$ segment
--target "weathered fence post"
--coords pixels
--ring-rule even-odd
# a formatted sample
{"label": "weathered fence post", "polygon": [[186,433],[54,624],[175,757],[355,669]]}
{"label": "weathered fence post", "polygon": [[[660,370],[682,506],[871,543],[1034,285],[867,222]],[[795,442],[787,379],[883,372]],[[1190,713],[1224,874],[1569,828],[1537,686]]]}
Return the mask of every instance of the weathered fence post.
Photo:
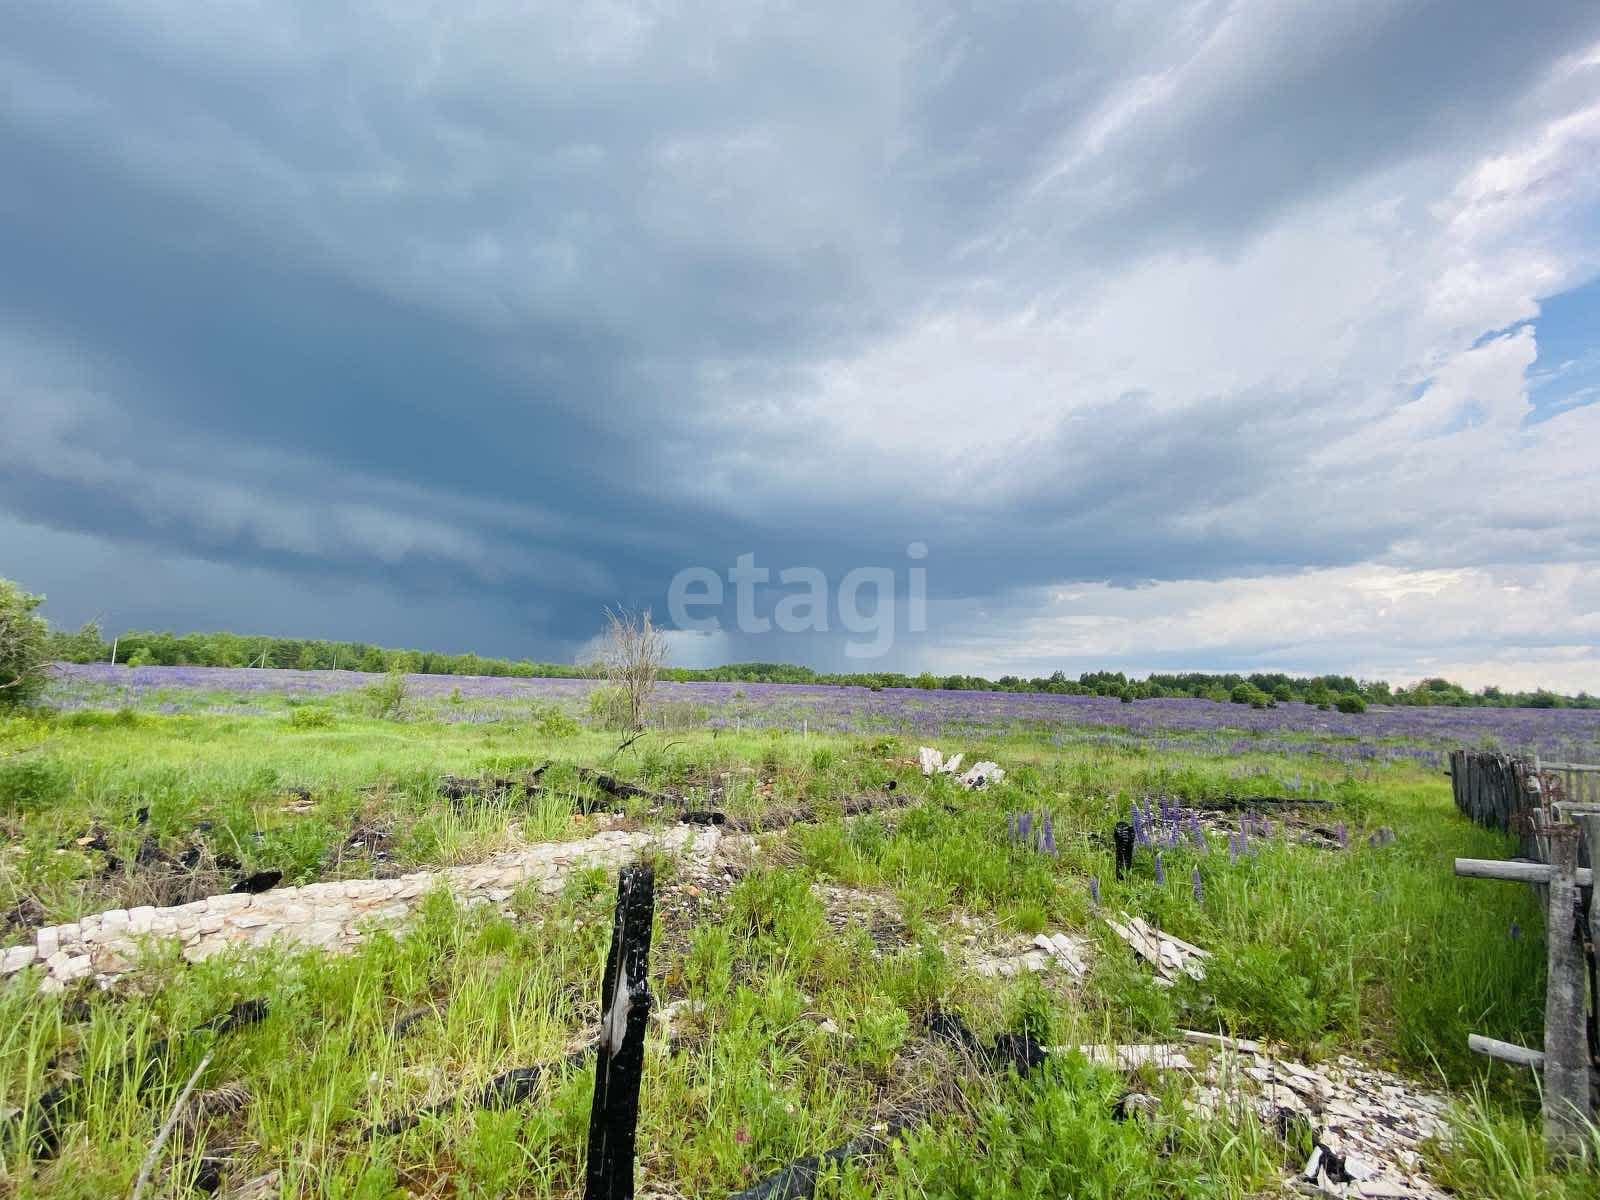
{"label": "weathered fence post", "polygon": [[1578,898],[1576,875],[1578,827],[1569,823],[1551,823],[1545,827],[1543,841],[1549,848],[1551,870],[1546,917],[1548,963],[1544,1041],[1543,1111],[1546,1152],[1556,1160],[1571,1158],[1582,1151],[1589,1101],[1589,1061],[1584,1004],[1586,965],[1576,933],[1575,915]]}
{"label": "weathered fence post", "polygon": [[[1590,1017],[1588,1030],[1591,1071],[1590,1086],[1590,1101],[1600,1115],[1600,888],[1591,887],[1588,911],[1587,965],[1590,984]],[[1585,832],[1591,870],[1600,869],[1600,808],[1591,808],[1576,819]]]}
{"label": "weathered fence post", "polygon": [[652,1003],[647,977],[654,905],[652,868],[640,865],[625,867],[620,871],[612,939],[604,975],[601,998],[602,1016],[590,1123],[585,1200],[632,1200],[635,1142],[646,1028]]}

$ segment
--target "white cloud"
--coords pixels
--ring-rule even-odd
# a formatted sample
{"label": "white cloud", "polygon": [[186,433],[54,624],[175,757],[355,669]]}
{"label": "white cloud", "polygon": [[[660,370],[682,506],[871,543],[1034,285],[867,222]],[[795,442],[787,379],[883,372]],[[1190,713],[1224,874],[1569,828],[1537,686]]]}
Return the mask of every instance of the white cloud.
{"label": "white cloud", "polygon": [[[1367,663],[1416,661],[1489,662],[1500,650],[1572,675],[1596,668],[1580,594],[1600,552],[1600,406],[1577,403],[1526,426],[1541,302],[1600,273],[1600,57],[1592,8],[1553,2],[1537,24],[1495,5],[1444,29],[1420,5],[1300,5],[1282,0],[928,12],[913,6],[728,6],[693,16],[655,5],[232,7],[199,20],[183,5],[126,3],[41,10],[0,53],[1,136],[64,197],[96,197],[75,219],[18,207],[57,241],[38,277],[0,283],[0,304],[26,318],[0,345],[0,462],[57,528],[90,530],[126,517],[143,538],[384,571],[426,557],[487,588],[510,580],[636,602],[662,561],[742,538],[773,562],[929,540],[945,597],[1014,615],[985,652],[1036,666],[1080,643],[1113,654],[1129,595],[1154,604],[1135,638],[1186,638],[1221,655],[1250,645],[1252,624],[1299,621],[1304,645]],[[1056,612],[1062,635],[1041,634],[1012,598],[1043,582],[1074,590],[1112,579],[1164,582],[1111,596],[1107,613]],[[216,386],[238,357],[299,364],[304,341],[328,335],[288,380],[308,397]],[[1466,592],[1488,615],[1439,648],[1415,614]],[[190,326],[221,334],[223,370],[188,372]],[[149,252],[110,304],[92,286],[128,246]],[[483,471],[434,480],[414,464],[425,455],[483,457]],[[363,440],[425,452],[388,471]],[[282,401],[285,419],[259,422],[240,409]],[[1520,593],[1480,582],[1534,570]],[[324,432],[324,410],[370,415]],[[1543,631],[1532,628],[1530,596],[1552,605]],[[160,312],[125,329],[122,308]]]}
{"label": "white cloud", "polygon": [[1313,673],[1332,671],[1402,682],[1440,673],[1473,687],[1600,689],[1600,567],[1554,566],[1414,570],[1365,565],[1270,577],[1164,583],[1134,590],[1091,585],[1019,593],[1004,603],[993,635],[970,639],[952,638],[930,652],[953,670],[1032,673],[1042,664],[1061,664],[1081,670],[1113,663],[1134,671],[1208,669],[1223,665]]}

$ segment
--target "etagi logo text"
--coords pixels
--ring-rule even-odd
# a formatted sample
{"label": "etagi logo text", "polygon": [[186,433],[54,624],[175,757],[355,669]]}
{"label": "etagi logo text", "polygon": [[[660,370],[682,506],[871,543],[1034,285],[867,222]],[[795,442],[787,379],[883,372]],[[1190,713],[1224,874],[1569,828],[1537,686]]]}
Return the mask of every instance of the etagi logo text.
{"label": "etagi logo text", "polygon": [[[846,639],[845,654],[852,658],[872,658],[888,653],[894,643],[903,598],[906,633],[926,632],[926,566],[914,565],[928,558],[927,544],[914,541],[907,546],[903,594],[899,573],[890,566],[859,566],[844,573],[834,589],[825,570],[810,566],[785,567],[775,571],[777,586],[785,591],[772,606],[770,617],[757,611],[758,589],[764,592],[773,586],[774,570],[757,563],[754,553],[740,554],[725,575],[734,597],[733,627],[744,634],[830,632],[832,617],[845,632],[858,636]],[[671,580],[667,595],[669,616],[679,631],[720,632],[727,596],[723,576],[710,567],[694,566],[679,570]]]}

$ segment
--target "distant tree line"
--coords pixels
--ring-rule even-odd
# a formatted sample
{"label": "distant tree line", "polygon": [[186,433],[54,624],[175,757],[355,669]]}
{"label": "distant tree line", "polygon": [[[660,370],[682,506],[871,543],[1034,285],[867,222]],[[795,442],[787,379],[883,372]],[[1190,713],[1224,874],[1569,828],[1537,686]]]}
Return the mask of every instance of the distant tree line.
{"label": "distant tree line", "polygon": [[[1135,680],[1118,671],[1090,671],[1070,680],[1063,671],[1027,678],[1009,674],[994,680],[974,675],[910,675],[893,672],[825,673],[790,664],[753,662],[701,669],[663,667],[660,679],[679,682],[799,683],[957,691],[972,690],[1113,697],[1128,702],[1158,698],[1194,697],[1265,707],[1291,700],[1356,712],[1367,704],[1476,707],[1600,707],[1600,699],[1581,692],[1571,697],[1549,691],[1511,692],[1491,686],[1475,693],[1442,678],[1425,679],[1408,688],[1344,675],[1292,676],[1282,673],[1157,673]],[[257,666],[309,670],[404,671],[433,674],[557,678],[582,677],[582,666],[381,647],[369,643],[211,633],[128,632],[115,639],[115,661],[131,665]],[[91,623],[74,632],[51,631],[48,651],[54,659],[80,663],[111,660],[114,645]]]}
{"label": "distant tree line", "polygon": [[191,665],[225,667],[262,667],[307,670],[349,670],[373,673],[395,670],[429,674],[540,677],[577,677],[584,673],[580,666],[489,658],[470,653],[454,654],[382,647],[362,642],[241,635],[227,632],[177,634],[162,632],[133,631],[121,634],[112,645],[92,622],[74,632],[53,631],[49,642],[54,659],[78,663],[111,661],[114,648],[116,662],[128,665]]}

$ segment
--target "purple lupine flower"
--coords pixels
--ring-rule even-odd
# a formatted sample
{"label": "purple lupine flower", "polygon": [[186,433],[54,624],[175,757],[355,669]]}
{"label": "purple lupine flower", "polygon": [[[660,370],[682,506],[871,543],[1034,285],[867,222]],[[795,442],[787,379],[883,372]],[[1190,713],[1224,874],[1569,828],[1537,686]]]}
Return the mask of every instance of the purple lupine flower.
{"label": "purple lupine flower", "polygon": [[1201,874],[1198,868],[1192,868],[1191,873],[1191,887],[1194,900],[1198,904],[1204,904],[1204,892]]}
{"label": "purple lupine flower", "polygon": [[1158,886],[1164,886],[1166,882],[1166,875],[1161,854],[1158,850],[1154,857],[1154,873],[1155,881]]}
{"label": "purple lupine flower", "polygon": [[1139,805],[1135,802],[1132,809],[1132,823],[1134,831],[1135,843],[1139,845],[1147,845],[1149,840],[1145,830],[1145,825]]}
{"label": "purple lupine flower", "polygon": [[1508,930],[1509,936],[1511,940],[1519,940],[1521,935],[1521,930],[1520,925],[1517,921],[1513,919]]}
{"label": "purple lupine flower", "polygon": [[1202,854],[1208,852],[1208,844],[1197,814],[1192,811],[1189,815],[1189,833],[1191,841]]}
{"label": "purple lupine flower", "polygon": [[1230,859],[1230,863],[1237,864],[1240,854],[1239,842],[1237,838],[1241,835],[1230,833],[1228,841],[1228,848]]}
{"label": "purple lupine flower", "polygon": [[1019,817],[1018,834],[1020,839],[1025,845],[1030,835],[1032,826],[1032,813],[1021,813]]}
{"label": "purple lupine flower", "polygon": [[1053,857],[1057,855],[1057,849],[1053,833],[1053,818],[1051,813],[1044,813],[1042,840],[1042,850]]}
{"label": "purple lupine flower", "polygon": [[1346,823],[1342,821],[1336,825],[1335,831],[1337,840],[1341,849],[1347,849],[1349,844],[1348,831]]}
{"label": "purple lupine flower", "polygon": [[1091,876],[1089,880],[1089,891],[1092,904],[1096,907],[1100,906],[1101,900],[1100,884],[1097,876]]}

